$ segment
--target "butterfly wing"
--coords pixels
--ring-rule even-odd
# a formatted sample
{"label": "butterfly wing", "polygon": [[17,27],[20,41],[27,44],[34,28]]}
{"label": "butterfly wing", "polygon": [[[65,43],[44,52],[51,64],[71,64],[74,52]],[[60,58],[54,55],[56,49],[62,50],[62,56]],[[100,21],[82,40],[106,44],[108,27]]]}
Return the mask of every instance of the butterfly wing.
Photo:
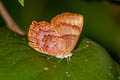
{"label": "butterfly wing", "polygon": [[61,37],[61,38],[65,40],[66,44],[66,47],[65,54],[61,56],[64,56],[70,53],[75,46],[77,42],[83,27],[83,16],[78,14],[65,13],[60,15],[59,15],[54,18],[53,18],[51,22],[53,27],[55,27],[56,30]]}
{"label": "butterfly wing", "polygon": [[57,57],[58,55],[58,58],[63,58],[70,53],[75,46],[77,42],[79,37],[82,30],[83,24],[83,16],[78,14],[66,13],[59,15],[52,19],[51,24],[47,23],[49,22],[42,21],[44,22],[39,22],[33,21],[31,26],[30,27],[28,34],[29,43],[30,47],[31,47],[37,51],[45,54]]}
{"label": "butterfly wing", "polygon": [[65,49],[66,48],[65,45],[66,45],[64,40],[58,36],[58,35],[55,29],[53,28],[52,28],[51,24],[48,24],[50,23],[43,21],[45,22],[39,22],[33,21],[31,26],[30,27],[28,35],[28,38],[30,42],[29,43],[30,46],[37,51],[48,55],[55,56],[60,53],[62,53]]}

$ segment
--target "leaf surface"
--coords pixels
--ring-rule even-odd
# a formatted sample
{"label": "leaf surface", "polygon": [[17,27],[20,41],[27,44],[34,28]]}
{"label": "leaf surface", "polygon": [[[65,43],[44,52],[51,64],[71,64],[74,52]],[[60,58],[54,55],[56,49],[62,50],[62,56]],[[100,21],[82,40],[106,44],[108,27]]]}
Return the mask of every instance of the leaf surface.
{"label": "leaf surface", "polygon": [[67,59],[62,60],[59,64],[60,59],[55,58],[51,58],[51,57],[40,53],[35,51],[31,48],[28,45],[28,41],[26,37],[22,37],[10,31],[4,26],[5,27],[0,27],[0,79],[3,80],[118,80],[119,76],[119,74],[117,70],[116,65],[112,59],[104,49],[100,46],[94,42],[86,38],[81,38],[78,43],[76,47],[73,51],[73,56],[71,57],[71,61],[68,61],[67,63]]}

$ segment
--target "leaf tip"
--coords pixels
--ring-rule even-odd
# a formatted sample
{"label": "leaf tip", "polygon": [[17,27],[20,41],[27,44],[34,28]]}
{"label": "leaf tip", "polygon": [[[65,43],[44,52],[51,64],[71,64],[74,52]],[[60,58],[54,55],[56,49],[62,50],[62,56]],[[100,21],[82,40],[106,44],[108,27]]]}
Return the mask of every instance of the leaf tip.
{"label": "leaf tip", "polygon": [[23,6],[24,8],[24,0],[18,0],[22,7]]}

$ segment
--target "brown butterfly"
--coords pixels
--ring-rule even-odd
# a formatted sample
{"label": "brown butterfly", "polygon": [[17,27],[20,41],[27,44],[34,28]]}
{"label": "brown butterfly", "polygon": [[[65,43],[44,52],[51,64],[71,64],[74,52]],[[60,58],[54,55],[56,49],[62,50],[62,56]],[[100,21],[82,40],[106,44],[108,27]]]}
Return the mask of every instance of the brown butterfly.
{"label": "brown butterfly", "polygon": [[64,14],[61,14],[57,16],[51,20],[51,24],[45,21],[40,22],[32,21],[32,25],[31,25],[28,33],[29,45],[31,47],[37,51],[42,53],[45,54],[53,56],[59,58],[66,58],[72,56],[72,53],[71,52],[75,46],[77,42],[83,27],[83,16],[79,14],[66,13],[62,13]]}

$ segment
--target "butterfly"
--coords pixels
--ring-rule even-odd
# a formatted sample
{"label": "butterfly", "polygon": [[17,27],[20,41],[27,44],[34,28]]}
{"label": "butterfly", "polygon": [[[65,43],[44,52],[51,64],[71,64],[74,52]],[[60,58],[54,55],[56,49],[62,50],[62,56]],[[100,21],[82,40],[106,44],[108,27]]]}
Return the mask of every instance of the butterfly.
{"label": "butterfly", "polygon": [[51,20],[51,24],[45,21],[40,22],[34,21],[32,21],[32,26],[31,24],[29,30],[28,34],[29,46],[33,48],[35,50],[41,53],[63,59],[64,58],[71,57],[72,55],[71,51],[73,50],[76,45],[82,30],[83,26],[83,16],[79,14],[68,13],[64,13],[59,15],[58,15],[54,18]]}

